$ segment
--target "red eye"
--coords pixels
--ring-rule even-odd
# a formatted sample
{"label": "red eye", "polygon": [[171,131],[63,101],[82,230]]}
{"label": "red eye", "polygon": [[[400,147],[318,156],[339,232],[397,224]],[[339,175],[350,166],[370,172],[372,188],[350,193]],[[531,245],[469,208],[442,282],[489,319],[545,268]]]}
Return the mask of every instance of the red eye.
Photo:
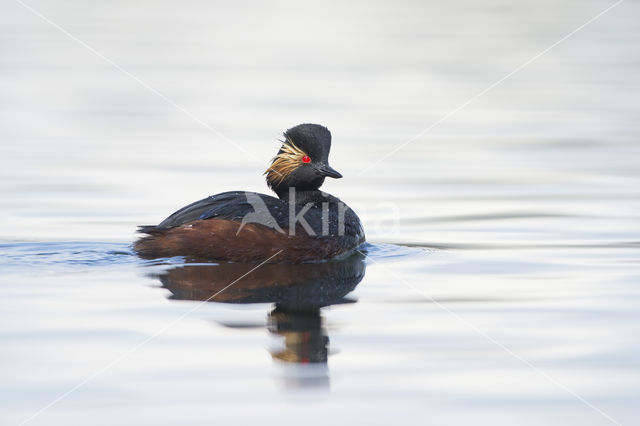
{"label": "red eye", "polygon": [[302,157],[302,162],[305,163],[309,163],[311,162],[311,158],[307,155],[306,155]]}

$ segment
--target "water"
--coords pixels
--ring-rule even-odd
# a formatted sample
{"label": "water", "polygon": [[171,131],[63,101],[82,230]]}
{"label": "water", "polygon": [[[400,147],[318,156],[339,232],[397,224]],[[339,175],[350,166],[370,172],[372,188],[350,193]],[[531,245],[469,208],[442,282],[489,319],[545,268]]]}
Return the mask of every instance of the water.
{"label": "water", "polygon": [[[38,0],[27,3],[99,53],[99,57],[15,1],[5,2],[0,22],[0,289],[0,424],[107,424],[405,424],[634,425],[640,401],[640,235],[639,52],[638,2],[625,1],[384,160],[384,156],[614,3],[597,0],[519,4],[499,0],[439,2],[325,2],[321,5],[201,2],[46,3]],[[365,254],[339,263],[258,269],[220,292],[256,265],[185,264],[182,258],[142,261],[130,251],[136,225],[158,223],[175,209],[207,195],[229,190],[267,191],[261,174],[277,149],[280,131],[306,120],[327,125],[335,135],[330,163],[346,177],[323,187],[348,203],[362,217],[369,242]]]}

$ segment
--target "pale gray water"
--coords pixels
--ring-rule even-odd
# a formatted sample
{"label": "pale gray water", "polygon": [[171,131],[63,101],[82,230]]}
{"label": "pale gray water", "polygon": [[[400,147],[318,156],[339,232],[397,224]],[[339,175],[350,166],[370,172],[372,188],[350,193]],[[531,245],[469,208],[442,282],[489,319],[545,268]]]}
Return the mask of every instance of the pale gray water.
{"label": "pale gray water", "polygon": [[[385,155],[614,3],[605,1],[525,2],[325,2],[313,5],[290,2],[27,2],[123,69],[117,69],[16,2],[6,0],[0,15],[0,280],[0,424],[17,425],[87,378],[88,382],[27,423],[31,425],[319,424],[588,425],[639,424],[640,384],[640,156],[638,108],[640,97],[640,4],[626,0],[386,160],[361,173]],[[332,165],[346,176],[324,186],[360,213],[370,242],[365,276],[342,301],[342,288],[308,286],[299,291],[335,291],[321,318],[280,317],[266,300],[291,294],[250,293],[254,304],[207,303],[197,308],[202,282],[159,281],[164,274],[187,272],[179,258],[164,262],[141,261],[129,252],[136,225],[159,222],[175,209],[210,194],[235,189],[266,191],[261,174],[276,149],[279,132],[306,120],[327,125],[333,133]],[[321,342],[328,339],[328,363],[298,364],[281,360],[297,342]],[[121,71],[129,72],[193,114],[189,116]],[[195,120],[195,116],[232,140],[227,142]],[[323,298],[320,293],[299,293],[308,299]]]}

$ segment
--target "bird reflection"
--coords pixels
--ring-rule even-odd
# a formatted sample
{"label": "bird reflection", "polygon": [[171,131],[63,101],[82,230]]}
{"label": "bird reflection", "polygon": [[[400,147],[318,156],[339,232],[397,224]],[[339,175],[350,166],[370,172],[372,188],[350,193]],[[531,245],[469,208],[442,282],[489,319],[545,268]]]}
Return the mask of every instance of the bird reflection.
{"label": "bird reflection", "polygon": [[299,311],[289,311],[277,306],[269,315],[269,332],[284,337],[284,349],[272,351],[272,358],[286,362],[305,363],[326,363],[328,358],[328,336],[322,322],[322,318],[319,310]]}
{"label": "bird reflection", "polygon": [[274,308],[268,315],[268,332],[284,339],[284,347],[270,351],[273,359],[288,364],[312,364],[318,366],[327,365],[329,340],[320,310],[326,306],[356,302],[344,296],[354,290],[365,274],[364,255],[357,253],[343,260],[318,263],[296,264],[265,264],[249,273],[257,265],[236,263],[204,264],[185,264],[167,271],[157,276],[163,287],[171,292],[170,299],[181,300],[193,300],[240,304],[259,303],[274,303]]}

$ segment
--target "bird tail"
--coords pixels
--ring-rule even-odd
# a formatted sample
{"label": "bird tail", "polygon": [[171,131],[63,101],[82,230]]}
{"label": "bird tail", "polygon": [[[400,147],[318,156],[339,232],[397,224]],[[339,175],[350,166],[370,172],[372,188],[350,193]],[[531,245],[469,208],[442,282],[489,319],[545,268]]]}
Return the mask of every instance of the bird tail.
{"label": "bird tail", "polygon": [[138,228],[136,232],[151,235],[156,234],[162,231],[164,229],[154,225],[145,225],[143,226],[138,226]]}

